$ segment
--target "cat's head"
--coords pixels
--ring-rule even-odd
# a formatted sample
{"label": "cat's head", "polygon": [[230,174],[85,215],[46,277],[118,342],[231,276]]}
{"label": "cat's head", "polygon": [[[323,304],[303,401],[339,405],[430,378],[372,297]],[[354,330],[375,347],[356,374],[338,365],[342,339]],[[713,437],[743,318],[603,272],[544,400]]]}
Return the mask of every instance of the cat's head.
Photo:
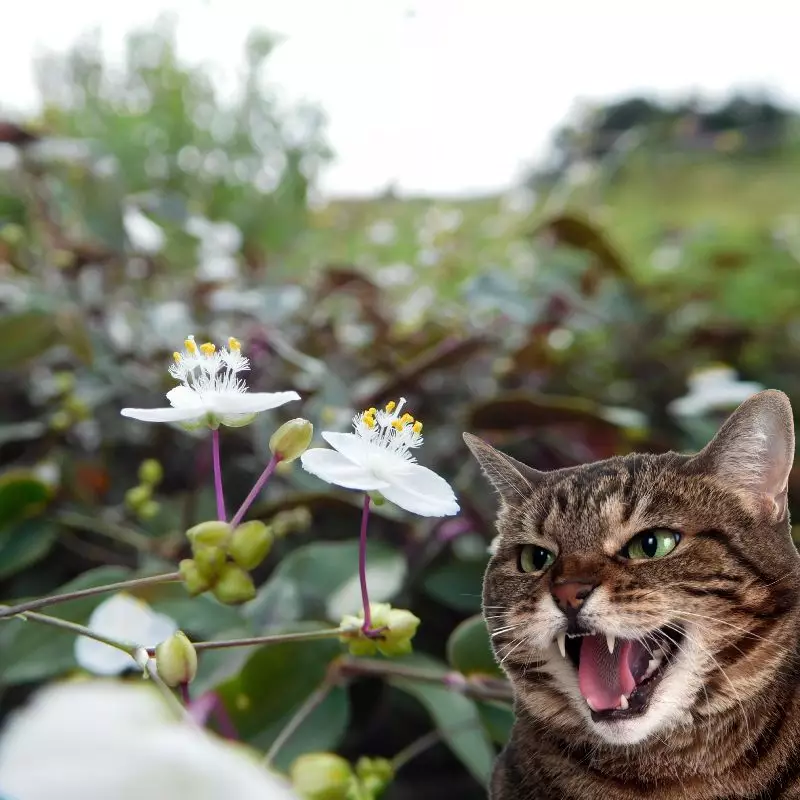
{"label": "cat's head", "polygon": [[727,420],[711,443],[697,455],[637,454],[546,473],[529,468],[468,433],[465,440],[501,498],[496,544],[484,579],[484,610],[496,656],[514,684],[518,701],[539,721],[568,733],[589,733],[611,744],[634,744],[658,732],[728,710],[735,712],[775,681],[796,646],[795,610],[800,596],[800,559],[791,539],[786,493],[795,448],[791,406],[783,392],[767,391],[751,397]]}

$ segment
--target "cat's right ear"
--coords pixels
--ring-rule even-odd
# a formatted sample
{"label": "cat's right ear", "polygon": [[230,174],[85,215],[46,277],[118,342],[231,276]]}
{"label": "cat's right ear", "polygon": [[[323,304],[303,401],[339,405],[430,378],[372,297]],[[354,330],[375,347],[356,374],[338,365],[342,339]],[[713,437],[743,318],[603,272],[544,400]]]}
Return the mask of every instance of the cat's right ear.
{"label": "cat's right ear", "polygon": [[468,433],[463,433],[463,439],[478,462],[484,474],[498,492],[506,504],[513,505],[528,497],[532,489],[543,477],[543,473],[533,469],[494,448],[478,437]]}

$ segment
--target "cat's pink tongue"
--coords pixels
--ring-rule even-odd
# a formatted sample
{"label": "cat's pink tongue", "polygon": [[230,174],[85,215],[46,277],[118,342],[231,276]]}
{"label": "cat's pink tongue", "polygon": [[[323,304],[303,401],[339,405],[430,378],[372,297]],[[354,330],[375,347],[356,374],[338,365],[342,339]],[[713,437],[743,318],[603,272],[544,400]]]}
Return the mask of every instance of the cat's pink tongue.
{"label": "cat's pink tongue", "polygon": [[592,709],[598,711],[618,708],[621,704],[620,699],[622,695],[628,696],[637,685],[632,670],[634,653],[631,641],[617,641],[613,652],[609,652],[606,637],[599,635],[583,636],[581,647],[579,666],[579,687],[582,694]]}

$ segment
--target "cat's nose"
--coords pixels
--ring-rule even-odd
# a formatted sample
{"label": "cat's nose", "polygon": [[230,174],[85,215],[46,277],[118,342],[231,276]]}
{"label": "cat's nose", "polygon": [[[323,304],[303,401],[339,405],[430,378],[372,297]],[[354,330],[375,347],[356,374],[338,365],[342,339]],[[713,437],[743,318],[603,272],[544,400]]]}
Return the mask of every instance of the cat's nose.
{"label": "cat's nose", "polygon": [[563,612],[569,617],[575,616],[582,606],[585,601],[596,587],[596,583],[590,581],[576,580],[568,580],[570,581],[558,582],[551,584],[551,593],[556,603]]}

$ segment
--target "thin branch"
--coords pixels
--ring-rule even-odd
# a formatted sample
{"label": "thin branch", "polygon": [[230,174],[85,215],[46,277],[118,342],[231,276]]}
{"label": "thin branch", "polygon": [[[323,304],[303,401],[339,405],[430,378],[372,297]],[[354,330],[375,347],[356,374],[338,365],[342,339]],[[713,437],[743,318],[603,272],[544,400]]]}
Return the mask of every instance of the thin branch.
{"label": "thin branch", "polygon": [[434,730],[422,736],[404,748],[393,757],[392,764],[395,773],[403,767],[409,762],[424,752],[442,741],[442,734],[439,730]]}
{"label": "thin branch", "polygon": [[104,593],[119,591],[180,580],[180,572],[172,572],[114,583],[65,593],[23,602],[13,605],[6,605],[0,606],[0,619],[12,617],[42,608]]}
{"label": "thin branch", "polygon": [[[336,637],[347,631],[343,628],[333,628],[321,630],[286,633],[228,640],[208,641],[193,643],[194,649],[198,651],[251,646],[275,644],[298,641],[310,641]],[[153,655],[155,650],[151,648],[148,652]]]}
{"label": "thin branch", "polygon": [[157,549],[158,542],[137,530],[105,520],[69,511],[64,511],[54,515],[54,520],[64,526],[97,534],[103,536],[116,542],[126,544],[140,551],[151,552]]}

